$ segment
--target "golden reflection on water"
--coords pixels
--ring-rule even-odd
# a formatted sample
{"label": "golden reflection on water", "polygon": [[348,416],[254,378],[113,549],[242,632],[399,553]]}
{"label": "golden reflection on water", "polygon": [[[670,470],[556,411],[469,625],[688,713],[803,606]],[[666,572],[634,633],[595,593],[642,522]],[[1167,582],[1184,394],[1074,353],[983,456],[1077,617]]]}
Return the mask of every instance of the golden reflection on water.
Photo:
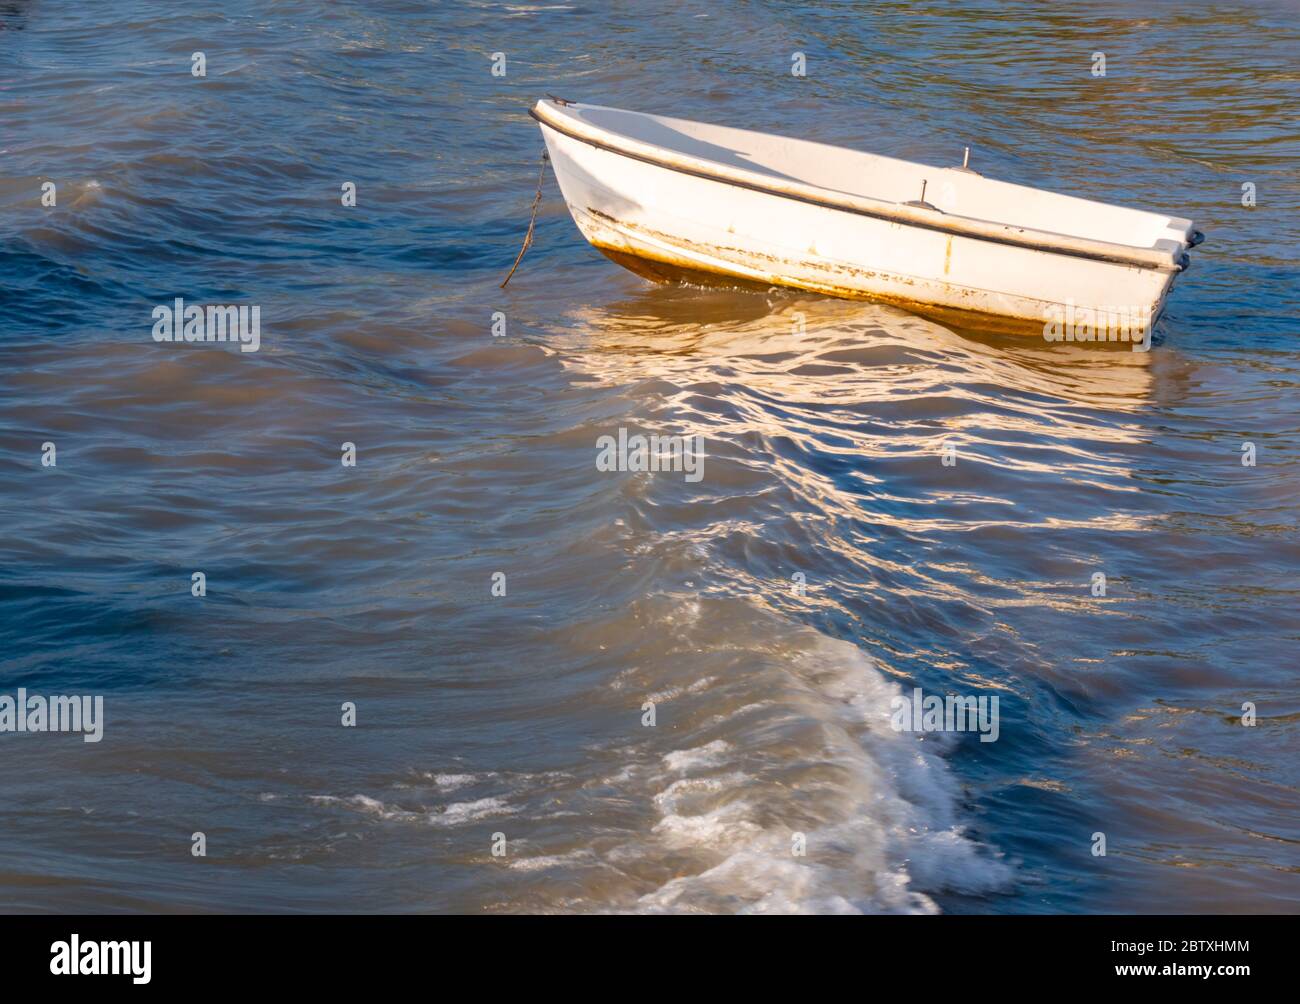
{"label": "golden reflection on water", "polygon": [[[978,478],[944,478],[934,458],[946,442],[1003,474],[1060,478],[1064,492],[1077,485],[1121,494],[1140,491],[1128,459],[1148,433],[1141,418],[1153,402],[1155,379],[1150,355],[1120,346],[1095,347],[955,331],[887,305],[773,293],[769,296],[655,286],[635,296],[600,307],[587,306],[567,317],[556,344],[567,366],[605,384],[634,388],[659,424],[681,423],[730,444],[791,439],[810,455],[853,467],[852,488],[772,449],[751,451],[749,469],[789,480],[821,508],[846,515],[861,511],[866,495],[875,517],[919,530],[962,529],[979,522],[1017,523],[1028,518],[1040,525],[1143,529],[1146,520],[1114,506],[1027,513],[1013,495]],[[930,512],[938,502],[1001,504],[998,516]],[[909,464],[886,475],[872,471],[876,461]]]}
{"label": "golden reflection on water", "polygon": [[[1150,530],[1154,518],[1138,502],[1146,484],[1136,476],[1160,369],[1147,353],[954,331],[891,306],[772,292],[769,296],[682,287],[647,287],[634,295],[567,314],[547,340],[570,370],[635,398],[623,421],[644,431],[703,434],[710,455],[699,494],[684,493],[672,482],[630,481],[625,489],[648,530],[661,522],[699,524],[694,540],[764,540],[766,520],[779,519],[790,538],[836,554],[862,587],[898,606],[965,600],[965,589],[984,586],[983,608],[1036,607],[1069,610],[1071,602],[1048,585],[1024,583],[1009,592],[974,566],[947,561],[955,534],[1003,535],[1008,548],[1026,546],[1022,533],[1062,531],[1061,539],[1085,540],[1090,532],[1135,533]],[[748,594],[778,608],[785,604],[768,583],[735,571]],[[955,471],[940,466],[939,451],[951,439],[963,457]]]}
{"label": "golden reflection on water", "polygon": [[746,380],[753,389],[783,398],[828,400],[843,405],[874,401],[905,390],[983,387],[1054,396],[1062,404],[1111,412],[1137,412],[1147,406],[1153,388],[1149,352],[1134,352],[1126,345],[1083,345],[951,329],[888,305],[792,295],[777,290],[767,296],[732,291],[705,291],[692,287],[649,287],[639,294],[601,307],[587,305],[565,317],[565,347],[575,350],[568,363],[611,385],[699,375],[713,366]]}

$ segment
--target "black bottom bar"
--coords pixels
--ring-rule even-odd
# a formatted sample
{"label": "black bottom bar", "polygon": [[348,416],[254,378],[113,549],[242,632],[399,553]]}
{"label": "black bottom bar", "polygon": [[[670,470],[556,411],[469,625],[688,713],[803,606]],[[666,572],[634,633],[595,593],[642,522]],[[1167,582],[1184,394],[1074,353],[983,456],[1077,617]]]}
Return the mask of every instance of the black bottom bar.
{"label": "black bottom bar", "polygon": [[[515,978],[534,987],[558,977],[568,986],[579,985],[614,966],[655,982],[655,972],[687,965],[698,975],[714,974],[719,983],[767,979],[775,968],[792,975],[811,966],[870,966],[874,977],[895,974],[905,985],[938,990],[955,985],[988,988],[1027,979],[1042,987],[1153,978],[1200,982],[1227,990],[1233,980],[1278,979],[1293,971],[1280,959],[1295,925],[1290,917],[907,917],[746,919],[642,917],[154,916],[39,916],[0,916],[0,952],[7,991],[35,983],[79,991],[145,985],[172,989],[239,990],[272,979],[287,979],[299,990],[383,992],[375,979],[451,979],[483,980],[486,994]],[[620,992],[600,975],[606,994]]]}

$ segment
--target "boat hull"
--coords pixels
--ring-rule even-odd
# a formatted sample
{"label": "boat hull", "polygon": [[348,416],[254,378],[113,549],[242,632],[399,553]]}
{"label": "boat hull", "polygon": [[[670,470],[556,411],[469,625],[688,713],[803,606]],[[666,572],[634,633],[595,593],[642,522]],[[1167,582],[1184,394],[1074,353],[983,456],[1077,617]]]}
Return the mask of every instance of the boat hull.
{"label": "boat hull", "polygon": [[800,289],[843,298],[879,300],[958,324],[1049,337],[1054,318],[1097,318],[1088,333],[1077,323],[1064,332],[1088,340],[1137,341],[1122,319],[1140,318],[1148,331],[1161,312],[1175,272],[1016,246],[870,216],[778,195],[652,163],[575,138],[540,122],[559,187],[577,226],[587,240],[617,262],[648,278]]}

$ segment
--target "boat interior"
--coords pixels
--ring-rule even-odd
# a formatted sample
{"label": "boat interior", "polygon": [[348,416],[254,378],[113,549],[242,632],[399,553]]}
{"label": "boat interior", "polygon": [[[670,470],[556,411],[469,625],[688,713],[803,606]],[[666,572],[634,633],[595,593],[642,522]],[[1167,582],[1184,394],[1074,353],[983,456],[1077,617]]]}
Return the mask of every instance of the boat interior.
{"label": "boat interior", "polygon": [[799,139],[593,105],[568,103],[555,109],[603,132],[653,146],[687,158],[754,172],[782,182],[795,182],[836,193],[888,203],[916,205],[924,185],[924,203],[944,214],[1138,248],[1168,249],[1193,241],[1191,221],[1074,197],[991,179],[960,167],[936,167]]}

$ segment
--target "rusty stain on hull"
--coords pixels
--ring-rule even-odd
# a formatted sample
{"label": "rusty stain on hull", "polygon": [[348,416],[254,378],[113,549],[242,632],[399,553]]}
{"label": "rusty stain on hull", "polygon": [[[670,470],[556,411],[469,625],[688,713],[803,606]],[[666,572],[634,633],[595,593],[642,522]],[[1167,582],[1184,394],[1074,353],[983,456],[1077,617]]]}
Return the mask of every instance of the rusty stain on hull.
{"label": "rusty stain on hull", "polygon": [[592,244],[595,248],[612,261],[646,279],[660,283],[684,283],[701,286],[745,289],[764,293],[774,285],[734,275],[708,271],[665,260],[644,257],[601,244]]}
{"label": "rusty stain on hull", "polygon": [[[775,286],[823,294],[842,299],[886,303],[946,325],[1000,334],[1043,336],[1044,322],[1043,318],[1020,318],[980,311],[939,305],[916,299],[888,294],[869,293],[854,287],[786,278],[780,268],[792,264],[775,257],[728,247],[707,247],[700,250],[725,261],[728,256],[749,261],[750,268],[770,273],[767,279],[760,280],[721,269],[708,269],[695,259],[648,253],[645,249],[611,245],[588,237],[589,242],[606,257],[643,278],[660,283],[686,283],[703,286],[726,287],[765,291]],[[589,207],[584,212],[613,227],[646,234],[662,243],[674,243],[670,236],[639,225],[617,220],[605,213]],[[797,262],[800,267],[834,271],[860,278],[874,278],[878,273],[844,267],[831,262]],[[898,281],[915,282],[903,276]]]}

